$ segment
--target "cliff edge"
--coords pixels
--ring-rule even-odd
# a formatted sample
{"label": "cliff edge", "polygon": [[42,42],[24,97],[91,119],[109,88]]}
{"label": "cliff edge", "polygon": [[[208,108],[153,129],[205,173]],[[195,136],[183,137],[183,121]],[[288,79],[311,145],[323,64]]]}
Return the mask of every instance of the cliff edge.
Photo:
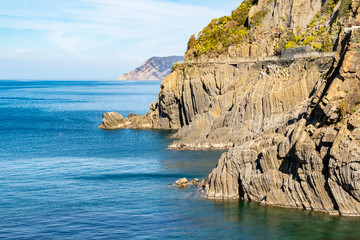
{"label": "cliff edge", "polygon": [[158,102],[150,104],[150,111],[141,117],[133,115],[115,121],[104,118],[104,122],[114,124],[110,126],[102,124],[101,128],[180,129],[174,136],[180,139],[169,146],[176,149],[230,149],[221,158],[207,180],[205,194],[208,198],[249,200],[267,205],[314,210],[349,216],[360,216],[360,166],[357,159],[360,159],[360,71],[359,67],[360,53],[360,1],[289,0],[285,1],[268,0],[248,1],[243,2],[230,16],[213,20],[197,37],[192,36],[189,41],[184,63],[175,65],[172,73],[165,78],[161,84]]}

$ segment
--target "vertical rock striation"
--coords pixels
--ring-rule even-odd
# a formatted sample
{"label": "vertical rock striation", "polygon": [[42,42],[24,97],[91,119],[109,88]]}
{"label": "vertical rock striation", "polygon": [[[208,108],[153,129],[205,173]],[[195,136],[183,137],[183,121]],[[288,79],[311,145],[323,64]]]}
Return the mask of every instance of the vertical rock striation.
{"label": "vertical rock striation", "polygon": [[[253,201],[268,205],[292,208],[300,208],[349,216],[360,216],[360,103],[360,18],[359,9],[360,1],[318,0],[261,0],[255,1],[245,0],[239,8],[232,12],[232,16],[213,20],[199,35],[197,39],[193,36],[189,41],[184,63],[177,65],[161,84],[158,102],[150,104],[150,111],[144,116],[131,115],[126,118],[116,117],[113,113],[105,115],[101,128],[179,129],[174,137],[180,138],[169,147],[179,149],[230,149],[221,158],[207,180],[204,192],[208,198],[223,199],[239,199]],[[314,52],[296,55],[286,54],[286,58],[277,55],[287,49],[304,46]]]}
{"label": "vertical rock striation", "polygon": [[161,123],[165,126],[183,126],[176,135],[180,140],[173,143],[170,147],[175,148],[195,149],[218,148],[228,148],[253,138],[257,133],[273,130],[298,118],[307,106],[308,100],[321,77],[322,70],[330,68],[333,58],[281,60],[275,61],[259,61],[255,63],[240,63],[235,66],[223,64],[210,64],[198,66],[190,66],[184,65],[173,73],[176,77],[178,86],[170,90],[163,88],[159,96],[170,96],[169,92],[173,93],[172,102],[166,101],[159,101],[160,109],[163,117]]}
{"label": "vertical rock striation", "polygon": [[359,75],[360,67],[359,63],[360,57],[358,37],[360,33],[357,29],[342,37],[342,46],[338,51],[335,64],[314,95],[303,119],[273,134],[261,133],[255,140],[247,142],[223,155],[217,166],[209,176],[206,188],[206,194],[208,198],[238,198],[262,203],[267,205],[294,208],[301,208],[332,213],[347,216],[360,216],[360,144],[359,140],[360,124],[360,109],[358,108],[360,93]]}

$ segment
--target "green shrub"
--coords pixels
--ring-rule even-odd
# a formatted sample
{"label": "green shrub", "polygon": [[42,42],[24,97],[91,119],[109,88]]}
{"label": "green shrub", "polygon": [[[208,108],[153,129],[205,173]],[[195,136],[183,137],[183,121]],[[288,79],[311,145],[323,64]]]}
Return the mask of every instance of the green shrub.
{"label": "green shrub", "polygon": [[310,45],[315,49],[319,51],[322,49],[323,45],[320,43],[314,43]]}
{"label": "green shrub", "polygon": [[321,10],[321,14],[330,14],[334,11],[333,10],[335,7],[338,1],[339,0],[329,0],[331,1],[327,1],[323,6]]}
{"label": "green shrub", "polygon": [[316,40],[316,37],[314,36],[310,36],[308,37],[303,41],[303,45],[309,45]]}
{"label": "green shrub", "polygon": [[319,19],[319,14],[317,14],[313,20],[306,26],[309,28],[310,28],[314,27],[316,23]]}
{"label": "green shrub", "polygon": [[290,41],[285,45],[285,49],[288,49],[293,48],[297,46],[295,42],[294,41]]}
{"label": "green shrub", "polygon": [[323,43],[321,49],[319,49],[323,52],[332,52],[334,47],[334,45],[331,40],[332,39],[327,38]]}
{"label": "green shrub", "polygon": [[[198,35],[198,37],[195,41],[195,43],[191,43],[194,47],[195,57],[199,56],[203,54],[213,53],[221,53],[225,51],[230,45],[237,44],[243,41],[248,34],[249,30],[247,22],[247,18],[251,7],[255,4],[254,0],[245,0],[237,9],[233,11],[231,16],[226,16],[216,19],[212,20]],[[263,11],[259,11],[262,13],[256,14],[255,22],[257,23],[260,22],[264,15]]]}
{"label": "green shrub", "polygon": [[251,21],[251,27],[254,26],[259,26],[261,24],[262,20],[266,15],[268,11],[269,10],[262,10],[257,12],[252,16]]}
{"label": "green shrub", "polygon": [[352,0],[342,0],[342,2],[340,6],[339,12],[339,16],[340,18],[345,17],[350,13],[352,2]]}
{"label": "green shrub", "polygon": [[301,41],[302,41],[302,37],[300,36],[295,36],[295,42],[297,43]]}

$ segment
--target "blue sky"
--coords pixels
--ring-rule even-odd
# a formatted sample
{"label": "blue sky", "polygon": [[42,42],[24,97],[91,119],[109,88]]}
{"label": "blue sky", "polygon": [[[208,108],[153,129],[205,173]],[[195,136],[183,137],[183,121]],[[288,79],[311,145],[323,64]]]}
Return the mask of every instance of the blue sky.
{"label": "blue sky", "polygon": [[183,55],[185,51],[188,38],[194,33],[198,33],[213,18],[227,15],[241,3],[241,1],[229,0],[126,0],[1,0],[0,15],[0,79],[99,80],[115,80],[123,73],[135,68],[148,58],[154,56]]}

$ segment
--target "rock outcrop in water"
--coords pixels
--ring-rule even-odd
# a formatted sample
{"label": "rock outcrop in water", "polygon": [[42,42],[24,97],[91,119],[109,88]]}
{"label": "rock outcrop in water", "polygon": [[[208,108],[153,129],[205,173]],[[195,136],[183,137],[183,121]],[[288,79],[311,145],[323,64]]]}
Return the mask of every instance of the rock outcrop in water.
{"label": "rock outcrop in water", "polygon": [[187,178],[182,178],[178,179],[175,183],[174,181],[173,185],[179,188],[186,188],[189,184],[189,180],[188,182]]}
{"label": "rock outcrop in water", "polygon": [[167,57],[153,57],[147,60],[139,67],[134,70],[129,72],[129,73],[122,74],[119,79],[120,80],[133,80],[131,81],[138,80],[163,80],[165,76],[166,76],[171,73],[172,67],[174,63],[181,62],[183,61],[183,56],[171,56]]}
{"label": "rock outcrop in water", "polygon": [[[179,149],[195,149],[224,148],[228,149],[207,179],[205,193],[208,198],[232,199],[237,198],[274,206],[314,210],[349,216],[360,216],[360,96],[360,71],[359,67],[360,53],[360,1],[336,1],[306,0],[294,1],[261,0],[257,1],[245,1],[231,16],[214,20],[202,31],[197,39],[193,37],[189,40],[185,63],[179,65],[162,82],[158,102],[151,104],[150,110],[145,116],[134,116],[119,120],[118,128],[137,128],[180,129],[174,137],[180,138],[169,147]],[[294,55],[288,53],[278,56],[281,52],[301,46],[310,46],[313,52]]]}
{"label": "rock outcrop in water", "polygon": [[104,113],[102,117],[103,117],[103,121],[99,127],[99,128],[106,129],[118,129],[119,127],[119,123],[124,119],[122,115],[116,112],[107,112],[109,113]]}

